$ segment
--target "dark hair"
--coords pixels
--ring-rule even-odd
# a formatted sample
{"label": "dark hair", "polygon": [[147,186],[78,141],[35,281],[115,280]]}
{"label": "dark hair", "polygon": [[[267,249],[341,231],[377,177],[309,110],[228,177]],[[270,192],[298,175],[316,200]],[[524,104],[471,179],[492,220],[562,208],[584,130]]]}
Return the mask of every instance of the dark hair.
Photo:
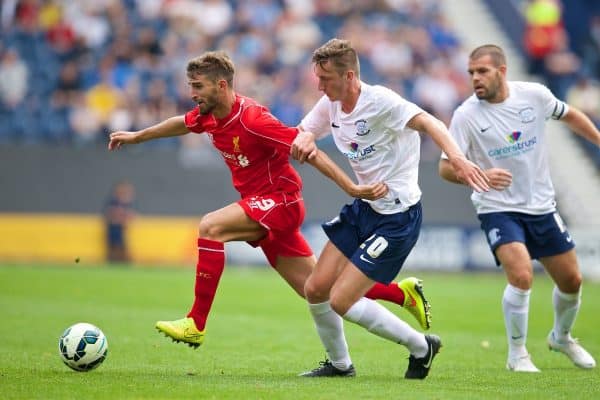
{"label": "dark hair", "polygon": [[234,64],[227,54],[223,51],[209,51],[189,61],[187,67],[187,75],[191,78],[198,74],[204,75],[213,82],[215,82],[219,79],[225,79],[230,87],[232,87],[235,70]]}
{"label": "dark hair", "polygon": [[488,55],[490,56],[495,66],[498,67],[502,65],[506,65],[506,57],[504,52],[502,48],[496,45],[491,44],[488,44],[477,47],[471,53],[469,57],[472,60]]}
{"label": "dark hair", "polygon": [[312,58],[312,62],[322,67],[329,60],[336,71],[341,74],[348,70],[353,70],[358,78],[360,75],[360,63],[356,51],[351,45],[350,41],[334,38],[329,41],[314,51]]}

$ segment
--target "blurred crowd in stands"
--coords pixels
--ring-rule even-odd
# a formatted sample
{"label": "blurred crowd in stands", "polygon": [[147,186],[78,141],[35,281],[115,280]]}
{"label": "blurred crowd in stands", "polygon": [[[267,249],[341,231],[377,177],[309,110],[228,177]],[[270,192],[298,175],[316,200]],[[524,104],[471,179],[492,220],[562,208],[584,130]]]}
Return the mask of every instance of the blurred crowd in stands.
{"label": "blurred crowd in stands", "polygon": [[[87,145],[105,145],[108,132],[116,130],[136,130],[192,108],[185,80],[185,67],[188,60],[206,50],[223,49],[231,55],[237,66],[235,87],[240,93],[257,98],[285,123],[295,126],[320,95],[312,73],[310,58],[314,49],[332,37],[349,38],[360,52],[362,80],[388,86],[448,123],[454,108],[472,92],[465,70],[466,55],[436,0],[35,0],[5,0],[0,3],[0,143],[37,143]],[[532,52],[533,68],[547,75],[557,95],[579,106],[591,115],[600,118],[600,90],[595,79],[600,73],[600,18],[591,18],[587,43],[581,55],[570,50],[567,36],[558,34],[545,54]],[[525,7],[535,7],[542,3],[553,3],[559,8],[541,11],[530,8],[524,11],[529,24],[551,24],[562,26],[560,3],[555,0],[533,0],[525,2]],[[204,144],[193,135],[152,142],[152,146],[180,146],[193,148]],[[426,141],[423,148],[425,156],[437,157],[435,146]]]}
{"label": "blurred crowd in stands", "polygon": [[[235,87],[240,93],[254,97],[268,106],[277,117],[294,126],[319,96],[310,63],[312,51],[330,38],[338,36],[352,40],[361,57],[361,76],[365,81],[389,86],[448,122],[453,108],[471,92],[465,70],[465,57],[436,0],[127,0],[3,0],[1,9],[2,39],[0,46],[0,142],[37,143],[72,143],[78,145],[105,144],[107,132],[120,129],[133,131],[192,108],[185,80],[185,67],[188,60],[208,49],[224,49],[231,55],[237,66]],[[152,142],[156,146],[193,146],[197,143],[187,137]]]}

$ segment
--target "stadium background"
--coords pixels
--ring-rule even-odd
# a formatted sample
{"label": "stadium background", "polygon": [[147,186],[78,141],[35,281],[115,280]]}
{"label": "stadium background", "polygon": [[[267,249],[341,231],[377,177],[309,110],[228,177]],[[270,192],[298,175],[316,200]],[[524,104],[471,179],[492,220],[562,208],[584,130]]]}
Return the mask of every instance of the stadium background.
{"label": "stadium background", "polygon": [[[350,38],[359,50],[364,81],[389,86],[448,123],[453,109],[471,92],[465,70],[467,46],[456,27],[467,24],[445,12],[448,2],[433,0],[344,1],[224,0],[126,0],[78,1],[4,0],[1,7],[0,80],[0,262],[65,262],[100,263],[105,257],[102,211],[112,184],[123,179],[133,183],[137,194],[137,213],[127,237],[135,264],[194,265],[196,227],[202,214],[236,200],[227,169],[199,134],[154,142],[110,154],[106,149],[108,132],[119,129],[140,129],[193,106],[187,98],[183,69],[188,59],[207,49],[227,49],[237,64],[236,90],[264,102],[283,121],[294,126],[319,96],[310,66],[311,51],[332,36]],[[501,34],[535,78],[546,83],[559,97],[575,102],[581,97],[587,113],[600,120],[600,4],[591,0],[572,0],[560,10],[558,23],[568,33],[562,47],[540,58],[528,50],[524,37],[534,18],[527,12],[530,2],[514,0],[500,3],[490,0],[480,2],[502,28]],[[465,189],[441,181],[437,174],[438,150],[424,137],[420,177],[425,215],[425,229],[406,267],[451,270],[494,267]],[[305,230],[317,252],[323,239],[318,223],[333,217],[347,197],[308,166],[298,166],[306,184],[304,194],[308,209]],[[577,242],[583,268],[587,276],[600,277],[600,221],[591,217],[581,224],[573,211],[560,208]],[[230,264],[265,265],[261,255],[243,244],[233,244],[227,246]],[[582,157],[595,166],[595,174],[584,177],[584,185],[599,187],[600,154],[597,148],[582,145]],[[572,204],[569,185],[559,187],[559,204]],[[328,141],[320,144],[341,166],[348,167]],[[588,201],[580,209],[597,207],[598,198]]]}

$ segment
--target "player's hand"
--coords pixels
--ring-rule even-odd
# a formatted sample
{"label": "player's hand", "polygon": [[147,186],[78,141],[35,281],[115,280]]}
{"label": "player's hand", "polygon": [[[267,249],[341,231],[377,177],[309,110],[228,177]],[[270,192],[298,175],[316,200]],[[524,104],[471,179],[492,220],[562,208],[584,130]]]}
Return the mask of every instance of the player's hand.
{"label": "player's hand", "polygon": [[488,177],[482,169],[478,166],[464,157],[454,157],[450,162],[458,179],[469,186],[477,192],[486,192],[490,189]]}
{"label": "player's hand", "polygon": [[512,184],[512,174],[507,170],[499,168],[493,168],[485,170],[485,174],[486,174],[489,180],[489,186],[493,189],[500,191],[505,189]]}
{"label": "player's hand", "polygon": [[381,198],[385,196],[388,192],[388,186],[384,183],[380,182],[375,184],[363,185],[353,185],[348,194],[353,197],[368,200],[376,200]]}
{"label": "player's hand", "polygon": [[108,149],[111,150],[120,149],[123,145],[128,144],[133,144],[138,143],[138,139],[135,132],[122,131],[118,131],[110,134],[110,140],[108,144]]}
{"label": "player's hand", "polygon": [[314,134],[310,132],[306,131],[299,131],[298,135],[297,135],[292,144],[291,150],[291,154],[294,159],[299,161],[301,164],[308,160],[313,160],[317,156],[318,150],[317,146],[316,146]]}

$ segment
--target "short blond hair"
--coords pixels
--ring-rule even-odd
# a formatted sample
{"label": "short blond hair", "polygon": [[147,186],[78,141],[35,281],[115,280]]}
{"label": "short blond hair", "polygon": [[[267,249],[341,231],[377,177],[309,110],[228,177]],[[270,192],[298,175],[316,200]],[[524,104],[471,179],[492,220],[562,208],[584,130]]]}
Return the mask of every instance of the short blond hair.
{"label": "short blond hair", "polygon": [[358,78],[360,75],[360,64],[356,50],[353,48],[350,41],[341,39],[334,38],[329,41],[314,51],[312,58],[313,63],[322,67],[326,63],[330,61],[334,69],[341,74],[348,70],[353,70]]}

